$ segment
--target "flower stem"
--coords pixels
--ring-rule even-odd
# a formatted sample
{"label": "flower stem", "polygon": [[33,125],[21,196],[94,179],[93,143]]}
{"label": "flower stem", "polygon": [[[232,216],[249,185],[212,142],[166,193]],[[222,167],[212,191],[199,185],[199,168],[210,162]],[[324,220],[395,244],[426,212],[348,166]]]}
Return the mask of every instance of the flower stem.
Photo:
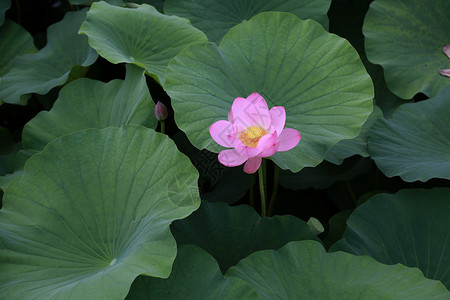
{"label": "flower stem", "polygon": [[165,121],[163,120],[160,121],[161,127],[161,133],[164,134],[165,134]]}
{"label": "flower stem", "polygon": [[255,207],[254,198],[254,188],[256,180],[255,174],[251,174],[250,177],[250,206],[254,208]]}
{"label": "flower stem", "polygon": [[265,168],[265,160],[263,159],[262,163],[259,169],[258,168],[259,182],[260,191],[261,201],[261,215],[262,217],[266,216],[266,209],[265,190],[264,178]]}
{"label": "flower stem", "polygon": [[272,216],[277,196],[278,188],[279,173],[279,169],[275,163],[274,165],[274,169],[273,188],[271,198],[269,203],[268,216]]}

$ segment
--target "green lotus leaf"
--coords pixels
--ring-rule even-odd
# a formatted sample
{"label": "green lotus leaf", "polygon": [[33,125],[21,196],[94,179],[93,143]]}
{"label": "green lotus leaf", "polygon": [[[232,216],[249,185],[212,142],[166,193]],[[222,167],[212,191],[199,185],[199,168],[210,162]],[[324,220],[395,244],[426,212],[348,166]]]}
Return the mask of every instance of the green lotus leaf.
{"label": "green lotus leaf", "polygon": [[19,162],[20,164],[16,163],[16,160],[12,163],[8,160],[15,159],[15,156],[6,156],[6,155],[0,157],[0,163],[4,164],[3,168],[7,170],[0,176],[0,189],[4,191],[11,182],[16,178],[23,174],[23,165],[25,164],[26,160],[20,160]]}
{"label": "green lotus leaf", "polygon": [[43,111],[25,125],[22,135],[22,141],[25,149],[40,151],[52,140],[63,135],[89,128],[103,128],[111,126],[121,126],[129,124],[136,124],[156,128],[157,122],[153,112],[155,106],[148,89],[143,69],[133,65],[128,64],[125,80],[114,80],[106,83],[86,78],[79,79],[68,84],[60,91],[59,96],[53,107],[49,112]]}
{"label": "green lotus leaf", "polygon": [[365,47],[368,59],[373,63],[383,66],[387,85],[398,96],[405,99],[410,99],[419,91],[433,98],[446,86],[450,85],[450,79],[439,74],[438,70],[450,68],[450,60],[442,51],[444,45],[450,44],[450,38],[448,32],[450,25],[448,14],[450,10],[450,2],[441,0],[401,0],[397,1],[383,0],[375,0],[371,4],[364,21],[363,32],[365,36]]}
{"label": "green lotus leaf", "polygon": [[[149,4],[161,11],[164,3],[163,0],[136,0],[127,4],[131,6],[134,4],[140,4],[144,3]],[[75,5],[90,5],[94,2],[99,2],[100,0],[70,0],[71,3]],[[101,0],[103,1],[112,5],[125,5],[124,1],[120,0]]]}
{"label": "green lotus leaf", "polygon": [[148,4],[156,8],[158,11],[163,12],[164,10],[164,4],[165,0],[137,0],[132,3],[143,4]]}
{"label": "green lotus leaf", "polygon": [[343,239],[332,246],[331,251],[344,251],[358,255],[368,255],[385,264],[391,264],[400,263],[407,266],[419,268],[427,278],[439,280],[450,289],[450,258],[448,254],[450,250],[448,239],[450,232],[448,224],[448,210],[450,195],[450,188],[435,188],[430,190],[418,189],[401,190],[395,194],[377,194],[356,209],[347,221],[347,227]]}
{"label": "green lotus leaf", "polygon": [[365,16],[368,10],[370,3],[374,0],[333,0],[328,15],[330,20],[329,31],[338,35],[348,40],[353,45],[360,55],[361,59],[373,81],[375,92],[375,100],[377,105],[383,112],[385,116],[390,115],[394,109],[406,101],[399,98],[390,91],[386,84],[381,66],[370,63],[366,56],[364,46],[364,36],[362,32],[362,28]]}
{"label": "green lotus leaf", "polygon": [[11,21],[7,20],[0,28],[0,53],[2,54],[0,57],[0,76],[4,75],[9,71],[12,59],[18,56],[24,54],[37,52],[37,49],[34,45],[32,36],[24,29],[19,25]]}
{"label": "green lotus leaf", "polygon": [[97,55],[93,49],[89,47],[86,37],[78,35],[77,32],[80,25],[85,18],[86,12],[84,11],[68,12],[65,16],[63,20],[49,27],[47,36],[48,42],[46,46],[37,53],[22,55],[11,62],[11,70],[1,78],[0,85],[0,99],[9,103],[19,104],[21,95],[32,93],[45,94],[51,89],[66,82],[71,70],[75,65],[88,66],[95,62]]}
{"label": "green lotus leaf", "polygon": [[390,119],[378,119],[369,131],[368,144],[369,152],[381,171],[388,177],[399,176],[405,181],[411,182],[417,180],[426,181],[432,178],[441,178],[450,179],[450,120],[448,116],[450,111],[450,85],[436,97],[420,102],[403,104],[396,110]]}
{"label": "green lotus leaf", "polygon": [[327,12],[331,4],[330,0],[309,1],[307,0],[266,0],[253,1],[249,0],[185,0],[166,0],[164,6],[164,12],[170,15],[175,15],[189,19],[193,25],[203,31],[208,36],[209,40],[218,44],[222,38],[232,27],[248,20],[252,17],[262,12],[273,11],[290,12],[302,19],[314,19],[327,29],[328,23]]}
{"label": "green lotus leaf", "polygon": [[[34,45],[32,36],[24,29],[19,25],[10,20],[6,20],[0,28],[0,53],[3,55],[0,55],[0,85],[2,80],[1,76],[3,76],[9,72],[11,65],[11,63],[15,57],[25,54],[34,53],[38,51]],[[23,95],[19,98],[18,103],[23,104],[29,99],[29,95]],[[0,98],[0,104],[3,103],[2,98]]]}
{"label": "green lotus leaf", "polygon": [[18,155],[18,151],[22,148],[20,143],[15,143],[13,138],[10,133],[8,129],[0,127],[0,189],[5,189],[9,181],[13,179],[10,173],[13,173],[15,169],[23,165],[26,160],[17,166],[17,162],[16,158]]}
{"label": "green lotus leaf", "polygon": [[[93,2],[97,2],[99,0],[69,0],[70,3],[74,5],[89,5],[93,3]],[[121,0],[102,0],[112,5],[122,5],[125,3]]]}
{"label": "green lotus leaf", "polygon": [[35,152],[26,151],[22,149],[21,143],[17,143],[12,152],[8,154],[2,155],[0,157],[0,163],[2,166],[0,169],[0,189],[5,190],[12,180],[19,176],[23,173],[23,169],[26,162]]}
{"label": "green lotus leaf", "polygon": [[9,9],[11,5],[11,1],[9,0],[0,0],[0,26],[4,23],[5,19],[5,12]]}
{"label": "green lotus leaf", "polygon": [[126,80],[116,80],[106,83],[85,78],[71,82],[61,89],[59,96],[53,107],[49,112],[43,111],[25,125],[22,134],[22,143],[24,148],[11,158],[12,168],[5,174],[0,175],[0,188],[5,189],[12,180],[22,174],[24,164],[29,157],[40,151],[52,140],[58,137],[77,131],[90,128],[103,128],[111,126],[120,126],[131,124],[144,125],[152,128],[156,128],[156,120],[153,116],[154,104],[147,87],[143,69],[133,65],[127,65]]}
{"label": "green lotus leaf", "polygon": [[198,173],[186,157],[179,152],[174,144],[168,137],[141,126],[129,125],[122,128],[112,127],[79,131],[52,141],[43,151],[28,160],[24,174],[10,184],[4,194],[3,207],[0,211],[0,278],[0,299],[124,299],[135,276],[142,274],[159,277],[168,277],[176,254],[176,243],[169,230],[169,225],[173,220],[183,218],[199,207],[200,202],[197,186]]}
{"label": "green lotus leaf", "polygon": [[354,155],[358,155],[363,157],[367,157],[369,156],[367,143],[368,133],[374,122],[378,119],[383,117],[382,111],[374,104],[374,109],[365,123],[364,123],[358,136],[352,139],[348,140],[343,140],[334,145],[327,153],[325,159],[328,161],[338,165],[342,164],[345,159]]}
{"label": "green lotus leaf", "polygon": [[212,255],[218,262],[223,273],[230,267],[237,264],[241,260],[253,252],[264,249],[277,249],[294,240],[305,240],[303,239],[319,240],[310,230],[307,224],[303,221],[295,217],[288,215],[261,218],[254,209],[248,206],[243,206],[231,207],[224,203],[210,203],[203,201],[201,207],[187,219],[174,222],[172,227],[172,231],[178,243],[189,244],[195,244]]}
{"label": "green lotus leaf", "polygon": [[5,190],[8,184],[17,176],[19,176],[27,159],[29,158],[22,149],[22,142],[15,143],[15,142],[8,129],[0,127],[0,189]]}
{"label": "green lotus leaf", "polygon": [[133,283],[126,299],[130,300],[139,299],[190,299],[194,300],[205,299],[260,299],[251,286],[242,280],[234,277],[224,277],[220,270],[216,261],[207,252],[193,245],[184,245],[179,248],[170,277],[166,279],[154,278],[146,276],[139,276]]}
{"label": "green lotus leaf", "polygon": [[327,234],[323,239],[323,243],[326,249],[328,249],[335,243],[342,238],[346,228],[346,222],[353,210],[346,209],[338,212],[329,219],[328,224],[328,230]]}
{"label": "green lotus leaf", "polygon": [[400,98],[390,91],[386,83],[385,78],[383,74],[383,68],[378,65],[374,65],[367,61],[367,58],[362,58],[362,60],[365,64],[367,70],[371,77],[375,87],[375,102],[378,107],[382,110],[385,117],[390,117],[395,110],[401,105],[405,103],[412,102],[412,99],[406,100]]}
{"label": "green lotus leaf", "polygon": [[214,142],[209,133],[209,127],[216,121],[227,118],[228,112],[236,97],[246,97],[255,91],[261,94],[268,103],[269,107],[284,106],[286,110],[286,127],[298,129],[302,135],[299,145],[290,151],[278,153],[272,157],[275,163],[282,168],[296,172],[307,166],[315,166],[323,160],[328,149],[339,141],[357,136],[372,110],[373,85],[356,52],[347,41],[325,31],[322,26],[312,20],[302,21],[290,13],[276,12],[266,12],[255,16],[249,21],[236,26],[225,35],[219,47],[212,43],[191,46],[173,59],[167,68],[166,90],[171,97],[177,125],[185,132],[194,146],[217,152],[223,149]]}
{"label": "green lotus leaf", "polygon": [[91,46],[103,57],[114,64],[123,62],[132,63],[146,69],[149,74],[162,84],[164,84],[165,72],[168,64],[171,59],[189,45],[197,43],[202,43],[207,41],[205,34],[192,26],[188,20],[174,16],[163,15],[150,5],[144,4],[135,9],[113,6],[103,2],[97,2],[92,4],[86,20],[80,28],[80,33],[87,35]]}
{"label": "green lotus leaf", "polygon": [[355,256],[344,252],[326,253],[321,244],[315,241],[294,241],[278,250],[265,250],[256,252],[239,262],[237,266],[233,267],[226,273],[226,277],[236,277],[244,280],[252,286],[262,299],[418,299],[449,299],[450,294],[440,282],[425,278],[419,270],[403,266],[399,264],[392,266],[384,265],[367,256]]}

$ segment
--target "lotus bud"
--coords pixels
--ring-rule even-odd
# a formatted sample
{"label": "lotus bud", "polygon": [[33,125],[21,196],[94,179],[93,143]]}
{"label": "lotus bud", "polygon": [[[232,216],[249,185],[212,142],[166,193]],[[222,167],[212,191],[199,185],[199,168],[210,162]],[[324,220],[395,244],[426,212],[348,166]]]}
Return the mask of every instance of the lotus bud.
{"label": "lotus bud", "polygon": [[319,220],[313,217],[312,217],[308,220],[307,224],[312,233],[317,236],[318,235],[324,232],[324,228],[322,224],[321,224]]}
{"label": "lotus bud", "polygon": [[166,119],[168,115],[167,109],[165,105],[162,102],[158,101],[155,107],[155,116],[158,121],[162,121]]}

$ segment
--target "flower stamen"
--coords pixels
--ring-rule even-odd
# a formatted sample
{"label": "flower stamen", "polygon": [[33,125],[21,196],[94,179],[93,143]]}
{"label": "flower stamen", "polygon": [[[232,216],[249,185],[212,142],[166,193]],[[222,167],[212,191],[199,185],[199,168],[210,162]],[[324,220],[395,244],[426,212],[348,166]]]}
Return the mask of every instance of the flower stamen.
{"label": "flower stamen", "polygon": [[268,132],[264,129],[260,127],[255,126],[251,126],[245,130],[240,133],[239,138],[244,145],[249,147],[256,148],[259,141],[264,135],[268,134]]}

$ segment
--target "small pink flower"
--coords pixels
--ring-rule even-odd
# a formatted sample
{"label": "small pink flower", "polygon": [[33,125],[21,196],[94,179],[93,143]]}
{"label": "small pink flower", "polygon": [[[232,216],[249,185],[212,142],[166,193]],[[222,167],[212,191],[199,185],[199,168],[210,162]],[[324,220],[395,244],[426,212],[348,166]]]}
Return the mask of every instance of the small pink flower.
{"label": "small pink flower", "polygon": [[167,109],[165,105],[162,102],[158,101],[155,107],[155,116],[158,121],[162,121],[166,119],[168,115]]}
{"label": "small pink flower", "polygon": [[[450,45],[446,45],[443,47],[443,51],[445,55],[449,58],[450,58]],[[450,77],[450,69],[441,69],[443,70],[439,70],[439,73],[444,76],[449,77]]]}
{"label": "small pink flower", "polygon": [[446,54],[447,57],[450,58],[450,44],[448,45],[443,46],[443,50],[444,54]]}
{"label": "small pink flower", "polygon": [[287,151],[295,147],[299,142],[301,138],[301,134],[297,130],[289,128],[285,129],[286,114],[283,106],[277,106],[273,107],[269,110],[266,102],[262,96],[255,92],[245,99],[240,97],[235,99],[228,114],[228,121],[224,120],[216,122],[210,126],[209,130],[212,137],[216,142],[222,146],[235,149],[228,149],[220,152],[218,158],[223,165],[230,167],[238,166],[245,162],[244,171],[250,174],[257,171],[261,163],[263,157],[268,157],[273,155],[277,152]]}
{"label": "small pink flower", "polygon": [[442,69],[444,70],[439,70],[439,73],[444,76],[449,77],[450,77],[450,69]]}

